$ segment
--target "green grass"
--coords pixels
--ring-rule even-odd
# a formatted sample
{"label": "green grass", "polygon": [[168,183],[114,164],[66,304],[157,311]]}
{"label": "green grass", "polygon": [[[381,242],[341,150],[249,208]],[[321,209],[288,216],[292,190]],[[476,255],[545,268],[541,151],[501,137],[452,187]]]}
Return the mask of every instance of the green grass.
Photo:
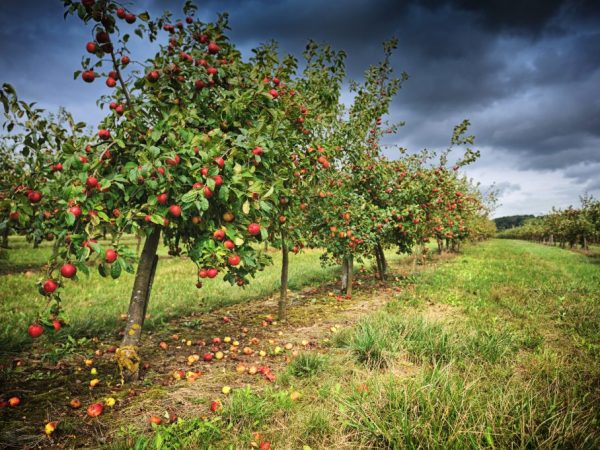
{"label": "green grass", "polygon": [[295,358],[294,358],[288,367],[288,372],[292,375],[298,378],[310,378],[322,372],[328,362],[327,357],[317,353],[302,352]]}
{"label": "green grass", "polygon": [[[205,281],[203,288],[199,290],[195,287],[196,277],[195,265],[187,259],[165,257],[166,249],[162,247],[148,312],[150,316],[144,326],[149,330],[155,329],[171,318],[210,311],[215,308],[269,296],[279,290],[279,270],[270,268],[259,273],[249,286],[243,289],[217,279]],[[11,249],[6,252],[5,267],[13,263],[18,272],[0,276],[0,315],[5,319],[0,327],[0,348],[6,351],[21,348],[30,341],[26,333],[27,325],[45,310],[45,301],[37,292],[35,283],[42,274],[39,270],[34,276],[28,277],[21,271],[27,268],[41,266],[50,253],[47,243],[38,249],[27,248],[25,241],[11,241]],[[81,276],[77,282],[66,281],[62,296],[64,309],[69,327],[65,328],[65,332],[76,336],[106,335],[117,328],[120,314],[126,313],[134,276],[126,273],[116,280],[102,278],[95,270],[89,277]],[[290,289],[295,290],[305,286],[316,285],[337,276],[337,268],[322,268],[319,259],[321,251],[309,250],[298,255],[290,255]],[[274,251],[272,255],[275,268],[280,267],[280,254]]]}
{"label": "green grass", "polygon": [[[125,429],[109,448],[249,448],[256,431],[275,448],[384,448],[388,449],[569,448],[596,449],[600,446],[600,266],[596,257],[520,241],[496,240],[465,248],[462,254],[404,280],[391,277],[388,285],[401,288],[378,310],[365,313],[353,320],[346,318],[340,331],[325,336],[317,351],[309,347],[291,360],[286,368],[278,371],[276,383],[237,388],[223,401],[223,411],[209,420],[188,419],[152,432]],[[217,305],[246,301],[276,292],[278,270],[267,269],[245,293],[216,282],[200,295],[193,287],[193,271],[186,260],[162,259],[151,303],[151,326],[158,328],[171,315],[207,310]],[[101,300],[92,301],[69,286],[66,297],[71,303],[73,328],[104,320],[95,330],[106,331],[126,305],[131,281],[102,282],[93,275],[87,283]],[[292,258],[296,287],[329,280],[337,271],[318,266],[319,252],[314,251]],[[2,314],[26,324],[25,318],[12,314],[22,306],[22,313],[30,314],[34,301],[26,295],[0,306]],[[0,289],[3,295],[29,289],[21,274],[2,276]],[[72,342],[56,351],[67,352],[80,345]],[[299,400],[291,401],[290,393],[297,390],[303,394]],[[390,268],[398,267],[398,258],[390,260]],[[4,329],[5,339],[17,333]],[[365,291],[357,288],[357,295],[369,297]]]}
{"label": "green grass", "polygon": [[[196,267],[188,258],[175,258],[167,256],[167,248],[160,246],[158,253],[160,258],[149,304],[149,317],[144,324],[145,330],[157,330],[172,318],[210,312],[216,308],[268,297],[279,292],[281,258],[280,253],[270,248],[269,254],[273,259],[273,265],[258,274],[245,289],[233,286],[219,278],[204,280],[202,289],[196,289]],[[28,325],[40,315],[46,315],[46,301],[37,291],[36,281],[43,276],[42,267],[51,253],[51,243],[45,242],[36,250],[21,237],[10,237],[10,250],[0,249],[0,316],[5,318],[0,326],[0,352],[12,352],[26,347],[31,341],[26,332]],[[58,333],[52,333],[54,339],[62,341],[69,335],[76,337],[112,336],[119,325],[119,316],[127,312],[134,276],[124,272],[119,279],[103,278],[93,268],[89,277],[81,275],[78,281],[66,281],[61,297],[65,316],[68,326]],[[339,274],[339,267],[322,267],[320,259],[322,251],[309,249],[297,255],[290,254],[289,277],[289,289],[296,290],[335,279]],[[390,251],[387,256],[391,264],[403,258]],[[128,237],[122,241],[135,249],[137,241],[132,237]],[[367,262],[364,267],[370,268],[371,264]],[[27,276],[30,269],[34,273]]]}
{"label": "green grass", "polygon": [[[467,247],[464,253],[434,270],[427,271],[418,276],[415,289],[407,289],[395,300],[333,336],[330,359],[318,376],[302,378],[302,390],[314,408],[299,406],[286,411],[284,417],[270,410],[271,419],[263,418],[261,422],[266,429],[275,428],[273,442],[285,448],[381,448],[391,449],[410,448],[468,449],[485,448],[596,448],[600,445],[600,355],[598,350],[600,343],[600,268],[593,258],[567,251],[517,241],[491,241],[475,247]],[[304,372],[299,368],[317,363],[294,360],[286,372]],[[285,430],[285,436],[278,438],[278,430]],[[284,377],[283,384],[290,383],[289,377]]]}

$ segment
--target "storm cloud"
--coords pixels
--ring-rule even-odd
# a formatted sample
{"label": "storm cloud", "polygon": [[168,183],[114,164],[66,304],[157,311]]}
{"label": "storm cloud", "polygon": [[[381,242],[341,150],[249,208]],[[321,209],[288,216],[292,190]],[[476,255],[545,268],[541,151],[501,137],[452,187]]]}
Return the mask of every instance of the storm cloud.
{"label": "storm cloud", "polygon": [[[577,202],[577,197],[584,192],[600,195],[600,3],[596,1],[535,0],[517,2],[464,0],[445,1],[343,0],[243,0],[209,0],[198,3],[200,17],[209,20],[222,10],[230,12],[231,36],[246,53],[258,44],[275,38],[283,50],[299,56],[309,39],[330,43],[334,48],[347,50],[348,77],[358,79],[366,67],[381,58],[381,42],[395,35],[400,41],[393,61],[396,72],[406,71],[410,77],[393,103],[389,121],[406,121],[392,143],[414,150],[446,148],[453,126],[468,117],[482,153],[481,159],[468,170],[468,174],[485,185],[501,185],[500,200],[503,205],[495,214],[540,213],[554,205],[563,206]],[[99,82],[90,87],[69,76],[78,66],[90,33],[74,19],[63,21],[61,1],[5,0],[0,3],[0,81],[13,83],[22,96],[52,110],[63,104],[80,119],[95,122],[102,114],[95,105],[95,97],[106,90]],[[133,11],[148,9],[154,15],[167,8],[178,13],[183,1],[146,0],[134,2]],[[151,50],[133,42],[132,49],[147,55]]]}

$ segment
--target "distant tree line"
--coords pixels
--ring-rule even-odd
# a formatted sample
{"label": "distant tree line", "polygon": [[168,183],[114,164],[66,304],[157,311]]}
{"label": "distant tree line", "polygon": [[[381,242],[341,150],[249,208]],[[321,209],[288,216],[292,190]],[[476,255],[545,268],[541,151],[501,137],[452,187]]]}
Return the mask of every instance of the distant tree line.
{"label": "distant tree line", "polygon": [[526,220],[531,219],[535,217],[534,215],[514,215],[512,216],[506,216],[498,218],[493,219],[496,225],[497,231],[502,231],[508,229],[522,226]]}
{"label": "distant tree line", "polygon": [[579,245],[583,250],[588,250],[590,243],[600,243],[600,201],[590,196],[584,196],[580,199],[582,205],[578,208],[571,206],[565,209],[553,208],[548,215],[527,219],[522,226],[506,229],[498,233],[498,237],[512,239],[524,239],[552,245],[558,245],[563,248],[573,248]]}

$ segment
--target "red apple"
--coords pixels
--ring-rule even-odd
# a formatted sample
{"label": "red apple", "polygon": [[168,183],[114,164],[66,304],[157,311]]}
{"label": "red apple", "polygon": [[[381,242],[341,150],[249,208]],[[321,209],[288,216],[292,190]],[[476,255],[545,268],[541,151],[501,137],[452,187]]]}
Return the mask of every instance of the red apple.
{"label": "red apple", "polygon": [[117,260],[118,256],[118,254],[115,250],[111,249],[107,249],[105,255],[105,261],[108,263],[112,263]]}
{"label": "red apple", "polygon": [[169,208],[169,213],[174,217],[180,217],[181,213],[181,207],[177,205],[171,205]]}
{"label": "red apple", "polygon": [[42,195],[40,192],[36,191],[31,191],[28,195],[28,199],[30,203],[38,203],[41,201]]}
{"label": "red apple", "polygon": [[156,416],[151,416],[148,420],[148,421],[151,426],[154,425],[159,425],[162,423],[162,419],[160,417]]}
{"label": "red apple", "polygon": [[110,138],[111,136],[110,131],[106,129],[100,129],[98,133],[98,137],[102,140],[106,140]]}
{"label": "red apple", "polygon": [[224,245],[225,248],[229,250],[233,250],[235,248],[235,244],[230,240],[226,240],[223,245]]}
{"label": "red apple", "polygon": [[71,278],[75,276],[77,271],[77,269],[73,264],[67,263],[61,267],[61,268],[60,272],[63,277],[67,278]]}
{"label": "red apple", "polygon": [[91,189],[97,187],[98,185],[98,179],[92,176],[89,176],[86,181],[86,186]]}
{"label": "red apple", "polygon": [[95,42],[88,42],[86,45],[86,50],[90,53],[96,53],[97,49],[97,46]]}
{"label": "red apple", "polygon": [[86,82],[90,83],[94,81],[95,79],[95,74],[93,70],[87,70],[82,72],[82,79]]}
{"label": "red apple", "polygon": [[53,329],[54,327],[55,331],[59,331],[62,327],[62,323],[59,320],[55,319],[52,321]]}
{"label": "red apple", "polygon": [[28,334],[33,338],[37,338],[43,334],[44,333],[44,329],[41,325],[37,324],[31,324],[28,329]]}
{"label": "red apple", "polygon": [[175,166],[179,164],[181,160],[180,156],[176,154],[174,158],[168,158],[166,159],[166,163],[172,166]]}
{"label": "red apple", "polygon": [[77,218],[81,216],[82,212],[81,208],[77,205],[74,206],[69,208],[68,211],[71,214]]}
{"label": "red apple", "polygon": [[214,278],[217,276],[218,272],[219,271],[215,268],[211,268],[207,270],[207,277],[210,278]]}
{"label": "red apple", "polygon": [[210,42],[212,43],[209,43],[207,48],[209,53],[211,54],[215,54],[219,52],[220,51],[220,47],[214,42]]}
{"label": "red apple", "polygon": [[157,196],[157,202],[162,205],[164,205],[166,204],[168,200],[168,196],[166,193],[162,193]]}
{"label": "red apple", "polygon": [[103,404],[101,403],[94,403],[87,407],[87,415],[94,418],[99,416],[102,414],[103,410]]}
{"label": "red apple", "polygon": [[248,225],[248,231],[251,235],[255,236],[259,234],[260,234],[261,229],[259,224],[255,223],[252,223]]}
{"label": "red apple", "polygon": [[221,229],[217,229],[213,234],[214,239],[219,240],[219,241],[224,239],[225,235],[225,232]]}
{"label": "red apple", "polygon": [[146,77],[149,82],[153,83],[157,81],[159,77],[159,72],[155,70],[150,72],[149,72]]}
{"label": "red apple", "polygon": [[20,398],[15,396],[16,397],[13,397],[9,398],[8,403],[10,407],[14,407],[18,406],[21,402]]}
{"label": "red apple", "polygon": [[55,292],[58,287],[58,286],[57,282],[51,279],[48,279],[43,283],[42,288],[45,293],[48,294]]}
{"label": "red apple", "polygon": [[213,358],[213,354],[211,353],[205,353],[203,356],[203,360],[206,362],[208,362],[212,360]]}
{"label": "red apple", "polygon": [[233,266],[237,266],[240,262],[241,260],[239,255],[231,255],[228,259],[228,261],[229,265]]}

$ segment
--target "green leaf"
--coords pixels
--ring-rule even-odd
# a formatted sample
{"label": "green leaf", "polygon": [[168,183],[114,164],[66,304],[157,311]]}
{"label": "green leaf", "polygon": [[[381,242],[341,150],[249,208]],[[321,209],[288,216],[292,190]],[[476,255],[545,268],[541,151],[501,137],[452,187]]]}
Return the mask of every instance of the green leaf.
{"label": "green leaf", "polygon": [[200,191],[198,190],[191,190],[189,191],[183,195],[181,199],[182,203],[191,203],[195,201],[199,195]]}
{"label": "green leaf", "polygon": [[200,208],[203,212],[204,211],[208,210],[209,206],[209,202],[208,201],[205,197],[202,196],[198,198],[198,202],[200,203]]}
{"label": "green leaf", "polygon": [[260,208],[264,211],[268,213],[269,212],[272,210],[272,206],[268,203],[263,201],[260,201]]}
{"label": "green leaf", "polygon": [[85,262],[78,262],[74,264],[77,267],[78,271],[82,272],[87,275],[89,275],[89,269]]}
{"label": "green leaf", "polygon": [[102,264],[99,264],[98,269],[99,274],[103,277],[105,277],[107,276],[107,272],[106,267],[104,263],[100,263]]}
{"label": "green leaf", "polygon": [[137,15],[138,18],[143,21],[146,22],[150,19],[148,12],[143,12]]}
{"label": "green leaf", "polygon": [[223,186],[220,188],[219,195],[219,199],[225,202],[229,199],[229,188],[225,186]]}
{"label": "green leaf", "polygon": [[97,243],[92,242],[88,242],[89,246],[97,253],[102,255],[104,254],[103,251],[102,247]]}
{"label": "green leaf", "polygon": [[273,194],[274,190],[274,186],[271,186],[269,190],[267,192],[263,197],[263,198],[267,198],[269,197]]}
{"label": "green leaf", "polygon": [[116,262],[111,265],[110,273],[112,278],[115,279],[119,278],[120,274],[121,276],[122,267],[121,269],[121,264],[117,262]]}
{"label": "green leaf", "polygon": [[75,222],[76,221],[76,217],[72,214],[71,213],[67,213],[66,216],[66,222],[68,226],[72,226]]}
{"label": "green leaf", "polygon": [[156,129],[152,131],[151,135],[151,139],[155,142],[156,142],[161,138],[162,134],[162,133],[160,130]]}

